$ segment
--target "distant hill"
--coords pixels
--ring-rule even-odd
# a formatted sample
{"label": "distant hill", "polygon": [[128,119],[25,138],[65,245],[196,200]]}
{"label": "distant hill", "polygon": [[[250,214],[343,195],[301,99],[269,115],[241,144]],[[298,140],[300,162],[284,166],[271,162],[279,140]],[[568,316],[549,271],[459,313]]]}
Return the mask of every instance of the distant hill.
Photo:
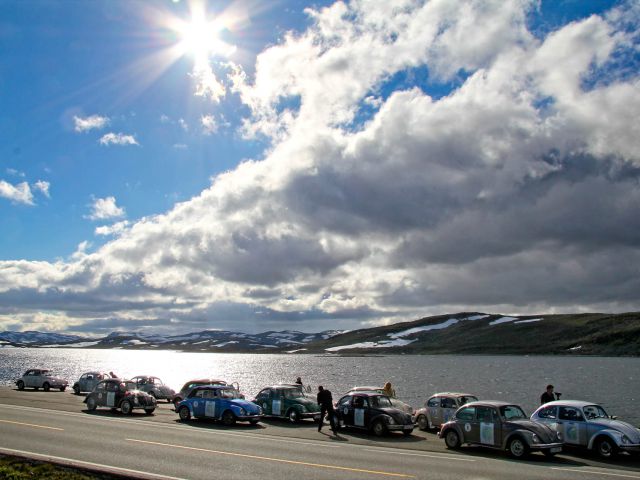
{"label": "distant hill", "polygon": [[583,314],[508,316],[475,312],[463,312],[454,314],[428,317],[415,321],[345,332],[333,330],[316,333],[307,333],[296,331],[272,331],[256,334],[226,331],[208,330],[181,335],[166,336],[134,332],[114,332],[103,338],[89,338],[54,333],[32,332],[0,332],[0,347],[30,347],[49,348],[64,347],[81,348],[166,349],[199,352],[307,353],[348,355],[357,354],[534,354],[640,356],[640,313],[606,314],[595,313]]}

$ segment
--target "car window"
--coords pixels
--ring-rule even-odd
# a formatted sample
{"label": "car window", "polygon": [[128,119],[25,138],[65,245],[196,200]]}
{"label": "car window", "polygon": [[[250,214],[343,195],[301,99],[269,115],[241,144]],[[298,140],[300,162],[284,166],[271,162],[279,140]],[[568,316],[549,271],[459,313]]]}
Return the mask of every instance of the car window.
{"label": "car window", "polygon": [[95,386],[96,390],[104,391],[106,388],[105,382],[99,382],[96,387]]}
{"label": "car window", "polygon": [[545,407],[540,409],[537,414],[539,418],[552,419],[556,419],[557,417],[557,409],[554,405],[550,407]]}
{"label": "car window", "polygon": [[375,408],[388,408],[393,406],[390,399],[388,397],[384,396],[374,396],[369,399],[370,401],[371,406]]}
{"label": "car window", "polygon": [[476,416],[478,421],[483,422],[491,423],[496,420],[497,414],[493,408],[484,406],[478,406],[476,409]]}
{"label": "car window", "polygon": [[441,402],[441,407],[444,408],[457,408],[457,406],[454,398],[446,397],[442,397]]}
{"label": "car window", "polygon": [[108,392],[109,391],[117,391],[119,388],[119,384],[114,382],[107,382],[106,387]]}
{"label": "car window", "polygon": [[338,404],[341,406],[348,405],[350,404],[352,397],[348,395],[341,398]]}
{"label": "car window", "polygon": [[204,390],[193,390],[190,395],[190,398],[203,398],[204,394]]}
{"label": "car window", "polygon": [[163,385],[163,382],[158,378],[154,378],[153,381],[154,385],[161,386]]}
{"label": "car window", "polygon": [[368,407],[369,402],[367,401],[369,400],[364,397],[358,396],[353,398],[353,404],[354,408],[363,408]]}
{"label": "car window", "polygon": [[440,403],[440,398],[438,397],[431,397],[427,402],[427,407],[438,407]]}
{"label": "car window", "polygon": [[457,401],[459,406],[462,406],[468,403],[479,400],[477,398],[477,397],[469,395],[470,396],[458,396]]}
{"label": "car window", "polygon": [[218,394],[221,398],[232,399],[237,399],[242,398],[240,394],[237,390],[233,389],[220,389],[222,390],[218,390]]}
{"label": "car window", "polygon": [[506,420],[526,419],[527,418],[523,410],[519,406],[515,405],[509,405],[500,407],[500,413],[502,417]]}
{"label": "car window", "polygon": [[560,420],[575,421],[584,421],[584,418],[579,408],[575,407],[561,406],[559,408],[558,417]]}
{"label": "car window", "polygon": [[461,409],[456,413],[456,417],[458,420],[465,421],[473,421],[475,418],[476,407],[466,407]]}
{"label": "car window", "polygon": [[598,418],[607,418],[609,417],[605,410],[601,406],[597,405],[584,406],[583,410],[585,417],[590,420]]}
{"label": "car window", "polygon": [[294,399],[303,398],[305,397],[304,393],[301,390],[297,389],[287,389],[289,390],[284,390],[284,394],[285,398]]}
{"label": "car window", "polygon": [[216,396],[216,392],[215,391],[206,389],[207,390],[200,390],[201,393],[202,391],[202,398],[213,398]]}

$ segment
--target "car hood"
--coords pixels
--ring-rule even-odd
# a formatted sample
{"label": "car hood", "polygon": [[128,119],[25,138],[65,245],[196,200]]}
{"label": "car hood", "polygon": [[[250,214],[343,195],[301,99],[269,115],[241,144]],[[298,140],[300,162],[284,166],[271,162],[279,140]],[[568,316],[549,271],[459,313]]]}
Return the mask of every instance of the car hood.
{"label": "car hood", "polygon": [[371,411],[376,411],[391,416],[397,423],[404,424],[413,423],[410,415],[403,411],[399,409],[391,407],[384,408],[376,408]]}
{"label": "car hood", "polygon": [[252,402],[248,401],[244,399],[234,399],[230,401],[233,403],[233,404],[243,408],[249,412],[254,412],[258,411],[259,407],[259,406]]}
{"label": "car hood", "polygon": [[588,424],[593,424],[621,432],[631,439],[633,443],[640,443],[640,430],[628,423],[623,421],[618,420],[599,418],[601,419],[590,420]]}
{"label": "car hood", "polygon": [[307,410],[312,411],[319,411],[320,409],[319,405],[314,401],[310,399],[306,398],[302,398],[300,399],[296,399],[295,402],[300,404],[304,406]]}
{"label": "car hood", "polygon": [[521,420],[514,420],[506,422],[506,424],[510,424],[519,429],[525,429],[530,431],[534,433],[545,443],[551,443],[559,441],[554,430],[547,426],[543,424],[533,421],[525,419]]}
{"label": "car hood", "polygon": [[174,395],[175,393],[175,391],[169,387],[162,385],[164,386],[160,386],[159,389],[163,394],[168,395]]}

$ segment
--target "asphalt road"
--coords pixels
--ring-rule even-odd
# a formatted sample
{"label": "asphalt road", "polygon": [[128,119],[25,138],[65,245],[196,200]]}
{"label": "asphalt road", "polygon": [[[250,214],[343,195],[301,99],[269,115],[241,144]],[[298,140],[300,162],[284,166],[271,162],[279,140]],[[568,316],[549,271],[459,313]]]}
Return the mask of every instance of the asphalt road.
{"label": "asphalt road", "polygon": [[328,427],[320,434],[311,421],[293,426],[283,421],[267,421],[257,427],[239,424],[230,429],[207,421],[179,422],[170,405],[162,404],[153,417],[138,412],[130,416],[111,413],[108,409],[87,413],[81,398],[67,392],[17,391],[3,386],[0,390],[0,451],[59,461],[147,478],[230,479],[262,478],[287,480],[291,478],[320,479],[414,478],[472,480],[517,478],[521,480],[606,479],[640,479],[640,461],[627,456],[605,463],[596,461],[586,454],[561,455],[549,461],[539,453],[524,461],[511,460],[501,453],[479,448],[465,448],[457,452],[448,451],[434,434],[419,432],[406,439],[400,434],[380,439],[349,431],[331,437]]}

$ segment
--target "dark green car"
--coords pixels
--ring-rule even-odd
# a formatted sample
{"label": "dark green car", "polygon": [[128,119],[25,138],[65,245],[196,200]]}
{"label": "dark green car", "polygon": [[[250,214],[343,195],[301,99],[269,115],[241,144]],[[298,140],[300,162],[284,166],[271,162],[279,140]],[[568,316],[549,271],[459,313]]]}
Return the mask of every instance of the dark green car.
{"label": "dark green car", "polygon": [[312,418],[319,421],[320,415],[320,407],[312,397],[307,396],[300,385],[290,384],[281,384],[264,388],[259,392],[253,402],[262,407],[264,416],[287,418],[294,423],[306,418]]}

